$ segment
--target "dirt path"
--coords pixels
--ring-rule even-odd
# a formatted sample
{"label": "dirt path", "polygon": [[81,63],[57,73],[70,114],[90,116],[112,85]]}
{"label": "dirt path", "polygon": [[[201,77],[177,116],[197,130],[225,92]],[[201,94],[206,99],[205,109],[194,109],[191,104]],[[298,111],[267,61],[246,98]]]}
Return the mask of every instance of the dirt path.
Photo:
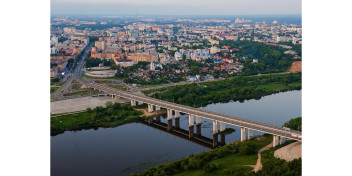
{"label": "dirt path", "polygon": [[158,111],[154,111],[150,113],[146,110],[148,109],[134,109],[141,112],[143,112],[143,115],[148,117],[151,116],[156,116],[161,115],[166,113],[166,110],[163,109]]}
{"label": "dirt path", "polygon": [[267,150],[271,148],[273,144],[271,143],[266,146],[262,148],[258,151],[258,157],[256,165],[255,164],[254,169],[253,171],[256,172],[262,169],[261,158],[261,152],[264,152],[262,151]]}

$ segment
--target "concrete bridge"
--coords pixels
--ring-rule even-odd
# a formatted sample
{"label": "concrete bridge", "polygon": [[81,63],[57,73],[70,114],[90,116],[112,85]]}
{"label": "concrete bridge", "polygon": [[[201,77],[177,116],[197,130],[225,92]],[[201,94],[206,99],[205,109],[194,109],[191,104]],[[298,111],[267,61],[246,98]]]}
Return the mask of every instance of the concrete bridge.
{"label": "concrete bridge", "polygon": [[132,93],[120,90],[99,84],[92,81],[87,80],[79,75],[77,75],[77,81],[87,86],[105,93],[109,95],[114,98],[122,97],[131,100],[131,106],[136,106],[137,104],[141,104],[145,103],[148,104],[148,111],[151,112],[160,110],[161,107],[167,109],[167,115],[168,123],[172,124],[173,118],[176,122],[179,121],[180,113],[188,114],[189,118],[189,138],[194,137],[194,126],[196,126],[197,133],[199,130],[200,132],[201,118],[205,118],[213,121],[213,132],[214,142],[213,146],[217,146],[218,133],[224,131],[226,124],[237,126],[241,128],[241,141],[244,141],[253,137],[253,131],[257,131],[267,133],[273,135],[273,145],[274,147],[285,142],[285,139],[291,139],[299,141],[302,141],[301,132],[292,130],[288,131],[280,127],[272,125],[231,116],[210,111],[205,110],[182,105],[153,98],[145,96],[132,94]]}
{"label": "concrete bridge", "polygon": [[[194,137],[194,126],[196,126],[197,135],[201,133],[201,118],[205,118],[213,121],[213,147],[218,146],[217,138],[219,133],[225,130],[227,124],[237,126],[241,128],[241,141],[244,141],[253,137],[253,131],[257,131],[274,135],[273,136],[273,147],[274,147],[285,142],[285,139],[291,139],[299,141],[302,141],[302,135],[300,131],[293,131],[295,130],[288,131],[280,127],[272,125],[227,115],[206,110],[191,107],[178,104],[157,99],[141,95],[136,95],[130,92],[120,90],[91,81],[84,78],[79,74],[84,65],[84,59],[81,59],[72,78],[82,84],[109,95],[113,98],[117,98],[122,97],[130,100],[132,106],[145,103],[148,104],[148,111],[150,112],[157,111],[163,108],[167,109],[167,117],[169,126],[168,130],[172,130],[172,122],[174,118],[177,126],[180,117],[180,113],[188,114],[189,118],[189,138]],[[86,58],[86,52],[82,58]],[[221,141],[224,136],[225,135],[221,135]]]}

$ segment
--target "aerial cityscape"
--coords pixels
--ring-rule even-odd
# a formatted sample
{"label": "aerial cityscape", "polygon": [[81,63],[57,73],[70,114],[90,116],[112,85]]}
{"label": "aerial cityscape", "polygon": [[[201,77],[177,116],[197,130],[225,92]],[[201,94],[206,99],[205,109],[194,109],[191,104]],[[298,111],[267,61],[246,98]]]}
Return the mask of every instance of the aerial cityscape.
{"label": "aerial cityscape", "polygon": [[86,14],[78,15],[52,14],[50,18],[50,110],[51,176],[70,175],[132,175],[136,176],[159,175],[212,175],[261,176],[302,175],[302,112],[301,107],[302,71],[302,27],[300,14],[276,15],[216,15],[212,14],[206,15],[152,15],[135,8],[129,15],[111,14],[106,15]]}

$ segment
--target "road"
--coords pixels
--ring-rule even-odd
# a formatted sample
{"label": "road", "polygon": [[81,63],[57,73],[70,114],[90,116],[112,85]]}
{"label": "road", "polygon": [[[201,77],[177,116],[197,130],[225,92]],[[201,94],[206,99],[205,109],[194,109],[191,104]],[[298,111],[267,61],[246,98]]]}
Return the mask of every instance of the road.
{"label": "road", "polygon": [[63,93],[63,91],[66,91],[70,86],[73,80],[76,79],[78,73],[79,75],[83,67],[85,62],[85,59],[88,54],[88,53],[92,46],[92,44],[89,44],[85,49],[85,51],[81,57],[81,58],[76,67],[73,73],[67,73],[69,74],[68,76],[69,78],[58,90],[51,94],[51,98],[52,100],[57,98],[61,96]]}
{"label": "road", "polygon": [[[72,75],[72,79],[74,79],[78,82],[89,87],[99,90],[107,94],[125,98],[162,107],[163,108],[170,109],[184,113],[189,114],[195,115],[199,117],[204,118],[211,120],[215,120],[219,122],[224,122],[224,123],[240,127],[243,127],[266,133],[280,136],[299,141],[302,141],[302,138],[297,137],[302,135],[301,132],[292,130],[291,131],[287,131],[280,127],[272,125],[236,117],[210,111],[191,107],[174,103],[161,100],[145,96],[146,95],[137,95],[130,92],[119,90],[111,87],[96,83],[94,81],[88,80],[81,76],[81,70],[83,67],[85,62],[84,60],[87,54],[91,47],[91,44],[83,55],[77,66],[75,73]],[[295,134],[296,136],[291,135]]]}

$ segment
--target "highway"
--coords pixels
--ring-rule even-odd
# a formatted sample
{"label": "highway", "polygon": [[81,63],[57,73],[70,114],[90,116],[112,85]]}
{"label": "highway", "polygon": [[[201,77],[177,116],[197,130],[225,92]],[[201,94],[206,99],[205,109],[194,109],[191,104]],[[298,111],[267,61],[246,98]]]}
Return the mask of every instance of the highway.
{"label": "highway", "polygon": [[74,73],[69,73],[68,77],[70,78],[58,89],[58,90],[51,94],[51,98],[52,100],[61,96],[62,92],[67,90],[70,86],[73,80],[76,79],[77,75],[80,75],[81,70],[83,67],[85,62],[84,58],[85,59],[88,54],[88,53],[92,46],[92,44],[89,44],[85,49],[85,51],[77,65],[74,71]]}
{"label": "highway", "polygon": [[[71,78],[74,79],[78,82],[89,87],[99,90],[107,94],[125,98],[162,107],[163,108],[170,109],[184,113],[194,115],[198,117],[205,118],[210,120],[214,120],[239,127],[243,127],[270,134],[281,136],[286,138],[295,140],[302,141],[302,138],[297,136],[302,136],[301,132],[292,130],[290,131],[285,130],[281,127],[276,126],[259,122],[249,120],[224,114],[214,112],[210,111],[169,102],[153,98],[144,95],[136,95],[130,92],[119,90],[111,87],[96,83],[92,81],[86,79],[80,74],[85,62],[84,60],[89,50],[88,48],[82,57],[82,58],[78,64],[75,72]],[[91,45],[88,47],[91,48]]]}

